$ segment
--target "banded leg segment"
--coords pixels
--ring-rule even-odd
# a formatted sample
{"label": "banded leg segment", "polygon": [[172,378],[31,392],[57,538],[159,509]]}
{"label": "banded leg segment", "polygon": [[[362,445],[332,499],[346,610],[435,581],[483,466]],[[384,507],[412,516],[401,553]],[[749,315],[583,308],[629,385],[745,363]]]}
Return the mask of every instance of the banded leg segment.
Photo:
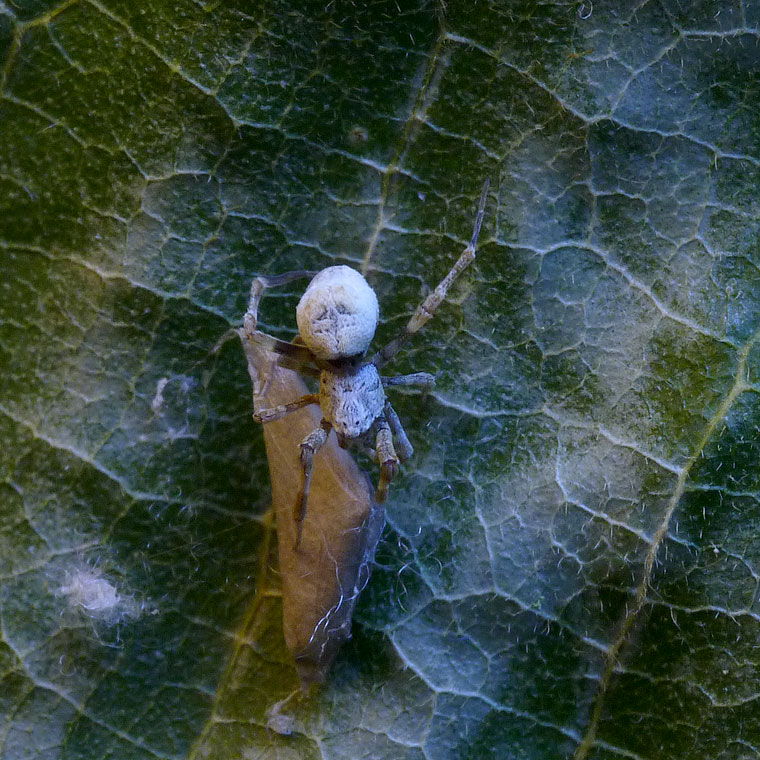
{"label": "banded leg segment", "polygon": [[265,423],[278,420],[295,411],[311,404],[319,404],[319,394],[307,394],[294,401],[274,407],[260,410],[252,415],[255,422]]}
{"label": "banded leg segment", "polygon": [[381,380],[383,387],[421,385],[427,390],[435,386],[435,376],[429,373],[421,372],[404,375],[394,376],[382,376]]}
{"label": "banded leg segment", "polygon": [[405,431],[397,414],[391,405],[387,400],[384,409],[384,413],[390,427],[392,433],[396,440],[396,444],[399,461],[403,463],[407,461],[413,455],[414,451]]}
{"label": "banded leg segment", "polygon": [[259,302],[266,288],[274,287],[286,284],[292,280],[315,276],[318,272],[309,270],[296,270],[273,276],[260,276],[253,279],[251,286],[248,307],[243,321],[245,338],[249,341],[254,342],[268,351],[278,355],[278,364],[306,375],[318,376],[319,371],[316,367],[312,366],[315,358],[311,351],[300,342],[289,343],[259,331],[257,327],[257,315]]}
{"label": "banded leg segment", "polygon": [[382,503],[387,499],[388,487],[399,471],[399,461],[392,440],[392,432],[389,424],[384,415],[380,415],[375,423],[376,437],[376,453],[380,468],[380,476],[375,494],[375,498],[378,503]]}
{"label": "banded leg segment", "polygon": [[487,178],[482,189],[475,221],[473,234],[470,242],[450,271],[437,286],[417,308],[402,333],[388,343],[371,360],[374,365],[379,368],[391,360],[404,344],[434,316],[435,312],[445,298],[450,287],[462,271],[474,260],[477,242],[485,211],[488,190],[490,182]]}
{"label": "banded leg segment", "polygon": [[259,276],[253,279],[251,286],[247,311],[244,317],[244,327],[246,335],[249,339],[257,329],[257,320],[258,304],[266,288],[281,286],[297,279],[306,277],[313,278],[318,272],[309,270],[296,270],[273,276]]}
{"label": "banded leg segment", "polygon": [[302,468],[302,483],[294,510],[294,520],[296,524],[297,533],[295,545],[296,549],[300,546],[312,476],[314,455],[319,451],[326,441],[331,429],[331,425],[327,420],[322,419],[320,426],[307,435],[300,445],[300,460]]}

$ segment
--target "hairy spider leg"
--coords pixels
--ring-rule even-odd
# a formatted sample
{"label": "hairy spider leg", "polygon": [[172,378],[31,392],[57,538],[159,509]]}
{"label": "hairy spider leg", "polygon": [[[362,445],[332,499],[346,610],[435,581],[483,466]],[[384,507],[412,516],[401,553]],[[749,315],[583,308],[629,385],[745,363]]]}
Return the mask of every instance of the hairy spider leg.
{"label": "hairy spider leg", "polygon": [[273,407],[260,410],[252,415],[255,422],[264,423],[278,420],[295,411],[311,404],[319,404],[319,394],[307,394],[291,402]]}
{"label": "hairy spider leg", "polygon": [[307,435],[300,445],[300,459],[302,467],[302,484],[294,511],[294,518],[297,528],[297,533],[295,545],[296,549],[300,546],[312,476],[314,455],[318,452],[325,443],[332,427],[329,421],[322,419],[320,426]]}
{"label": "hairy spider leg", "polygon": [[278,364],[287,368],[315,377],[319,376],[319,370],[309,364],[315,360],[313,354],[302,342],[297,339],[291,344],[257,330],[257,315],[259,302],[266,288],[279,286],[299,278],[316,276],[317,272],[309,270],[295,270],[274,276],[257,276],[252,282],[250,292],[248,307],[243,321],[245,338],[260,345],[266,350],[278,355]]}
{"label": "hairy spider leg", "polygon": [[382,376],[381,380],[383,387],[418,385],[426,386],[426,390],[435,386],[435,376],[429,373],[423,372],[419,372],[405,375],[393,376]]}
{"label": "hairy spider leg", "polygon": [[414,450],[410,442],[399,418],[389,401],[385,400],[384,413],[390,427],[392,433],[396,440],[396,446],[399,462],[404,463],[413,455]]}
{"label": "hairy spider leg", "polygon": [[369,445],[365,443],[359,442],[354,442],[351,447],[352,449],[361,453],[365,455],[370,461],[375,462],[377,461],[377,454],[376,450]]}
{"label": "hairy spider leg", "polygon": [[422,399],[425,400],[429,392],[435,385],[435,376],[429,373],[422,372],[396,376],[381,376],[381,382],[384,387],[418,385],[422,385]]}
{"label": "hairy spider leg", "polygon": [[487,178],[482,189],[475,221],[473,234],[470,242],[450,271],[437,286],[417,308],[402,333],[388,343],[371,360],[376,367],[381,367],[393,358],[403,345],[433,317],[437,309],[445,298],[450,287],[463,270],[474,260],[477,242],[485,211],[488,190],[490,182]]}
{"label": "hairy spider leg", "polygon": [[269,276],[260,275],[253,279],[251,286],[247,311],[244,317],[244,325],[246,336],[250,339],[252,335],[257,329],[257,317],[258,305],[263,293],[266,288],[277,287],[288,283],[294,280],[306,277],[313,278],[317,273],[317,271],[309,270],[293,270],[279,275]]}
{"label": "hairy spider leg", "polygon": [[378,503],[382,503],[387,499],[388,487],[399,471],[399,461],[393,444],[391,427],[382,413],[374,423],[376,434],[376,452],[378,461],[380,465],[380,476],[375,494],[375,498]]}

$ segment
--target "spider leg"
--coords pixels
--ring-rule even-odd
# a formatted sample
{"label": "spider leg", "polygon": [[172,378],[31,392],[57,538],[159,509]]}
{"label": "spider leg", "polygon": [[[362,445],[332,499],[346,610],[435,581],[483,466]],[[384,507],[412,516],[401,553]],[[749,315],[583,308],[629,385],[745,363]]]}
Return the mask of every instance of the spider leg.
{"label": "spider leg", "polygon": [[381,380],[383,387],[396,386],[421,385],[426,386],[425,390],[427,390],[435,385],[435,376],[429,373],[420,372],[405,375],[393,376],[382,376]]}
{"label": "spider leg", "polygon": [[277,355],[277,363],[281,366],[311,376],[318,377],[320,373],[319,369],[313,365],[315,358],[312,352],[306,346],[294,342],[290,343],[276,338],[260,331],[256,330],[252,333],[245,332],[245,338],[250,342],[254,343],[269,352]]}
{"label": "spider leg", "polygon": [[377,461],[377,453],[375,449],[369,446],[365,446],[363,447],[359,447],[359,451],[365,455],[370,461],[375,462]]}
{"label": "spider leg", "polygon": [[351,446],[352,450],[356,451],[366,456],[369,460],[373,462],[377,462],[378,458],[376,450],[366,443],[358,442],[353,442]]}
{"label": "spider leg", "polygon": [[327,420],[321,419],[320,426],[307,435],[300,445],[300,458],[303,476],[302,482],[294,512],[294,518],[297,528],[297,532],[295,545],[296,549],[300,546],[302,536],[303,524],[305,519],[309,492],[311,483],[314,456],[325,443],[331,429],[331,425]]}
{"label": "spider leg", "polygon": [[280,419],[289,414],[310,404],[319,404],[319,394],[307,394],[291,402],[266,409],[262,409],[254,413],[253,418],[256,422],[263,423],[271,422]]}
{"label": "spider leg", "polygon": [[307,270],[296,270],[273,276],[259,276],[253,279],[251,286],[247,311],[244,317],[244,326],[246,337],[250,338],[257,328],[257,317],[258,305],[263,293],[266,288],[275,287],[286,284],[296,279],[315,276],[318,272]]}
{"label": "spider leg", "polygon": [[462,271],[474,260],[477,242],[485,211],[489,182],[486,178],[481,194],[475,221],[473,234],[470,242],[450,271],[437,286],[417,308],[402,333],[388,343],[370,360],[377,368],[381,367],[394,357],[401,347],[434,316],[435,312],[445,298],[450,287]]}
{"label": "spider leg", "polygon": [[399,471],[399,460],[396,454],[392,439],[392,433],[389,423],[382,413],[375,422],[376,438],[376,452],[381,471],[374,499],[379,503],[384,502],[387,497],[388,487]]}
{"label": "spider leg", "polygon": [[278,364],[306,375],[318,376],[319,370],[310,365],[314,362],[314,354],[297,338],[292,344],[257,330],[257,315],[259,302],[266,288],[279,286],[301,277],[312,277],[318,272],[306,270],[297,270],[274,276],[260,276],[253,279],[250,291],[248,307],[243,322],[244,326],[243,333],[246,339],[261,346],[266,350],[278,355]]}
{"label": "spider leg", "polygon": [[397,414],[387,399],[384,408],[384,413],[393,435],[396,439],[397,452],[399,461],[403,463],[413,456],[414,451],[405,431]]}
{"label": "spider leg", "polygon": [[365,437],[361,436],[357,438],[350,438],[337,434],[338,445],[343,449],[351,449],[367,456],[371,461],[376,462],[377,460],[377,456],[376,452],[367,441]]}

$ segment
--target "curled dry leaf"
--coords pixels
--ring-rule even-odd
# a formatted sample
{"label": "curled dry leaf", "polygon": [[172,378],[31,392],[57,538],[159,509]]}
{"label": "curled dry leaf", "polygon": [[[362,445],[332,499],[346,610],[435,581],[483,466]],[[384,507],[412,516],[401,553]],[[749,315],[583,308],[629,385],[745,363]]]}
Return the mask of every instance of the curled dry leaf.
{"label": "curled dry leaf", "polygon": [[[297,525],[293,517],[293,505],[297,499],[302,473],[299,457],[299,443],[320,423],[320,407],[310,406],[263,427],[272,487],[273,504],[277,523],[280,571],[282,580],[283,622],[286,645],[293,655],[303,686],[323,681],[341,645],[350,635],[352,614],[359,594],[368,581],[375,552],[385,521],[384,508],[374,501],[372,484],[347,451],[340,448],[332,435],[315,461],[308,509],[300,546],[296,549]],[[277,364],[275,355],[246,339],[243,330],[241,335],[253,387],[254,411],[285,403],[309,392],[298,373]]]}

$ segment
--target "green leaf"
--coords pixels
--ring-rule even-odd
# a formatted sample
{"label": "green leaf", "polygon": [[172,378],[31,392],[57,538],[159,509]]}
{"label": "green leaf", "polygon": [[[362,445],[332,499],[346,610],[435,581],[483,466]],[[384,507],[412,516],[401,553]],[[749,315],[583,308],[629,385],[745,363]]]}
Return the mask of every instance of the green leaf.
{"label": "green leaf", "polygon": [[[741,2],[527,2],[219,3],[33,0],[0,5],[0,494],[0,755],[5,759],[388,758],[705,758],[750,756],[760,743],[757,709],[760,551],[760,329],[760,90],[757,7]],[[395,404],[417,453],[392,489],[378,565],[358,607],[353,633],[322,690],[291,696],[299,681],[283,640],[263,435],[251,419],[251,388],[240,343],[219,340],[242,320],[252,275],[348,262],[366,272],[383,308],[378,343],[390,338],[457,257],[470,234],[478,191],[487,176],[492,188],[478,258],[436,317],[394,364],[394,371],[435,371],[439,382],[430,398],[400,391]],[[261,302],[262,329],[292,338],[296,285]]]}

